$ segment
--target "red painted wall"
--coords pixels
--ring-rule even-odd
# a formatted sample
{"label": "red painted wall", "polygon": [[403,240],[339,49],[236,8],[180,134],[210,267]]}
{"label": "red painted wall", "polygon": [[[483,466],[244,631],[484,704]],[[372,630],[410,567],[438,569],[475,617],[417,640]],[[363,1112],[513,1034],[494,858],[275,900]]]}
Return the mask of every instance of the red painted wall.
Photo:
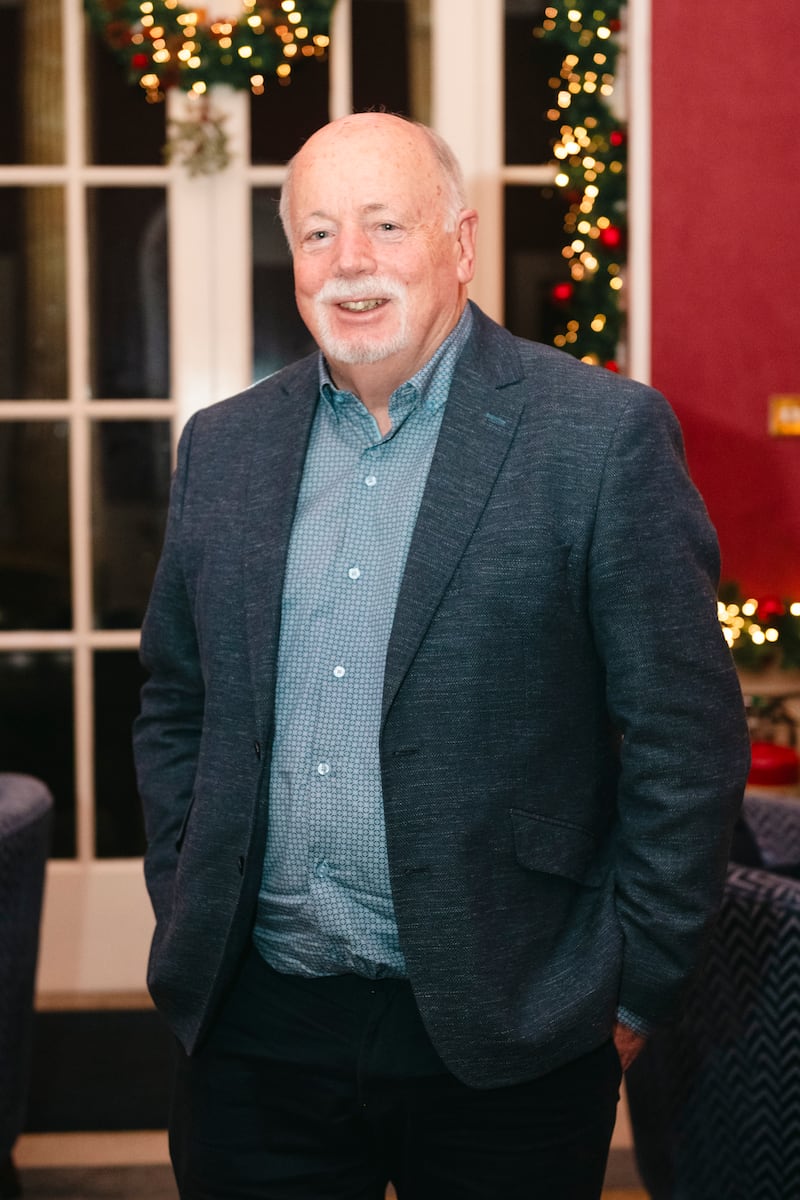
{"label": "red painted wall", "polygon": [[800,3],[796,0],[772,0],[767,4],[686,5],[675,0],[653,0],[653,383],[669,397],[683,424],[690,466],[719,533],[723,554],[723,579],[737,579],[746,592],[800,598],[800,437],[775,439],[767,433],[768,396],[800,392],[800,96],[794,62],[800,47]]}

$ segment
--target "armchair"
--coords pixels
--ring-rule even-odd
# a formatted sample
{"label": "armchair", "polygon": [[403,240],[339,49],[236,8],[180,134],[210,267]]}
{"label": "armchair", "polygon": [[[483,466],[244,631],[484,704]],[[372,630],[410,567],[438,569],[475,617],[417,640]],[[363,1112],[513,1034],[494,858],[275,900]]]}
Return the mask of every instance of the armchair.
{"label": "armchair", "polygon": [[13,1145],[23,1126],[29,1074],[33,1021],[33,995],[44,875],[52,810],[52,797],[43,783],[29,776],[0,773],[0,1198],[16,1196],[19,1190],[12,1159]]}
{"label": "armchair", "polygon": [[654,1200],[785,1200],[800,1196],[800,881],[791,875],[800,872],[800,799],[754,795],[746,796],[743,814],[758,847],[763,867],[730,866],[721,911],[713,931],[705,963],[689,989],[682,1012],[674,1023],[656,1033],[625,1077],[637,1160],[642,1179]]}

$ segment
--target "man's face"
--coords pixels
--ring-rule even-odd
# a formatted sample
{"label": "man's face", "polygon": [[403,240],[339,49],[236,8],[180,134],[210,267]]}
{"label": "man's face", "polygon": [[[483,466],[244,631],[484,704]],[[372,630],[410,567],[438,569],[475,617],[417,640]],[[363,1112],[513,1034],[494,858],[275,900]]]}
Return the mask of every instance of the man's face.
{"label": "man's face", "polygon": [[455,325],[466,298],[466,285],[472,275],[475,216],[467,211],[453,221],[445,180],[424,133],[406,122],[383,114],[362,114],[324,128],[306,144],[295,163],[289,200],[296,297],[301,316],[328,359],[337,382],[350,387],[351,367],[382,362],[397,370],[397,384],[410,377],[427,361]]}

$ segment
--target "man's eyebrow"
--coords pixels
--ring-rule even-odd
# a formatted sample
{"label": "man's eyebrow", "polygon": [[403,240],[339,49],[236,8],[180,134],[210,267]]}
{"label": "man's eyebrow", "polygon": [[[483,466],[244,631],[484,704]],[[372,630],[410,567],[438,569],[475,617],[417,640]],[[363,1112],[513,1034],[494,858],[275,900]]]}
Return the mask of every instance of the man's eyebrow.
{"label": "man's eyebrow", "polygon": [[[367,216],[392,211],[392,207],[390,204],[376,201],[362,205],[358,211],[363,216]],[[327,221],[336,222],[336,218],[325,210],[318,209],[305,214],[301,218],[300,223],[304,223],[322,220]]]}

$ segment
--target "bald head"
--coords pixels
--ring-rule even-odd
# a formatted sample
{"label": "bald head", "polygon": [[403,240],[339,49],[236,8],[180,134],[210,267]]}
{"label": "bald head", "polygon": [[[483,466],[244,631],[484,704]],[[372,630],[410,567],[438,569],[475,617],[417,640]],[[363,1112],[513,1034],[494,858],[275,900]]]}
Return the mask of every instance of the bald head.
{"label": "bald head", "polygon": [[348,170],[348,154],[356,143],[371,141],[375,152],[391,156],[397,147],[407,148],[414,143],[418,144],[420,154],[435,164],[439,185],[435,199],[443,205],[443,229],[453,230],[459,214],[466,206],[466,191],[462,170],[454,153],[446,141],[430,127],[392,114],[375,112],[348,115],[324,126],[313,134],[287,165],[287,172],[281,189],[279,214],[289,247],[293,250],[293,235],[291,215],[292,194],[295,172],[308,156],[313,154],[326,144],[339,147],[341,154],[341,170]]}

